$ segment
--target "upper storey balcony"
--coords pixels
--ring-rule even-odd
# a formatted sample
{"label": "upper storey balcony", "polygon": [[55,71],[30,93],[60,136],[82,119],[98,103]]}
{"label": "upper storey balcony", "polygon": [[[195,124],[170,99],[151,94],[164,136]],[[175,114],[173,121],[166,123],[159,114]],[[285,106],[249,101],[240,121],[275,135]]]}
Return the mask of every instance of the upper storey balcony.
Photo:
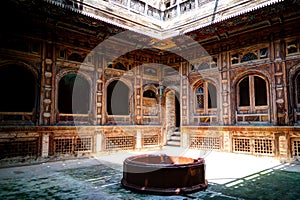
{"label": "upper storey balcony", "polygon": [[258,0],[254,1],[250,0],[43,0],[49,3],[54,4],[63,8],[72,10],[102,21],[130,30],[153,37],[157,39],[164,39],[169,38],[196,30],[227,19],[279,2],[284,0]]}

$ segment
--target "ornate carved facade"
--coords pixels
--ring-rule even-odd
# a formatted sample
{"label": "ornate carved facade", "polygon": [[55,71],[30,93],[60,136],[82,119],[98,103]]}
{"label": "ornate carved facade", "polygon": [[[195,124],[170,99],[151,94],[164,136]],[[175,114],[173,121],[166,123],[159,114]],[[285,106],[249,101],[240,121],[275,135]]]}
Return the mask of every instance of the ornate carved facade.
{"label": "ornate carved facade", "polygon": [[[272,156],[288,159],[298,159],[300,155],[300,14],[300,4],[296,1],[260,1],[249,10],[239,13],[233,7],[230,12],[219,10],[213,1],[165,1],[166,9],[140,1],[103,1],[98,10],[90,5],[90,1],[44,1],[10,0],[1,9],[0,88],[0,146],[2,160],[21,157],[41,157],[71,155],[117,150],[132,150],[146,148],[158,148],[177,140],[180,146],[186,148],[211,149],[220,151]],[[151,38],[149,32],[142,35],[138,25],[132,25],[133,21],[124,22],[125,18],[102,15],[102,5],[110,4],[126,9],[132,9],[142,15],[141,20],[146,16],[155,21],[170,22],[187,13],[206,5],[212,5],[217,11],[210,15],[212,22],[199,24],[186,23],[180,34],[168,34],[177,31],[177,27],[161,30],[164,35],[158,40],[159,31],[149,25],[157,35]],[[132,29],[119,25],[126,22]],[[223,19],[222,12],[230,17]]]}

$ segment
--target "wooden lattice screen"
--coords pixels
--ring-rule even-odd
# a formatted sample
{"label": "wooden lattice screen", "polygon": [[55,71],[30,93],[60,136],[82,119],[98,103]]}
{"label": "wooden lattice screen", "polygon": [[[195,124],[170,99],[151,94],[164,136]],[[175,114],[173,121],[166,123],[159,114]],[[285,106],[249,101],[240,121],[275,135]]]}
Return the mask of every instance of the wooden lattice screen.
{"label": "wooden lattice screen", "polygon": [[125,136],[107,136],[105,139],[105,149],[108,150],[121,150],[134,149],[135,147],[135,137],[133,136],[129,136],[123,135]]}
{"label": "wooden lattice screen", "polygon": [[65,137],[61,137],[59,138],[55,138],[54,141],[54,152],[57,154],[73,154],[76,152],[92,152],[92,138],[90,137],[69,137],[63,138]]}
{"label": "wooden lattice screen", "polygon": [[274,155],[274,141],[273,139],[263,138],[248,138],[234,137],[232,141],[232,145],[233,152],[238,152],[254,154],[261,155]]}
{"label": "wooden lattice screen", "polygon": [[221,149],[221,141],[220,137],[205,137],[201,136],[191,135],[190,138],[190,148],[201,149]]}
{"label": "wooden lattice screen", "polygon": [[32,157],[37,157],[39,150],[38,152],[39,147],[38,142],[38,138],[34,138],[28,139],[27,137],[27,140],[23,141],[14,141],[0,142],[0,145],[1,159],[5,158],[18,157],[27,157],[25,156]]}

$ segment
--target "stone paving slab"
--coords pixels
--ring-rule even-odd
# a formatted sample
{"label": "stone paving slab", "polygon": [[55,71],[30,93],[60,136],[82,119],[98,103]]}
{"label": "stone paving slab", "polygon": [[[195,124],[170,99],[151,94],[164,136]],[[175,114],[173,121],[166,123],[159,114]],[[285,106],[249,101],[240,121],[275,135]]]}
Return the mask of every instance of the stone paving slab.
{"label": "stone paving slab", "polygon": [[[235,182],[249,178],[254,174],[263,173],[276,169],[300,172],[299,165],[282,164],[278,160],[271,158],[266,158],[226,153],[206,151],[207,152],[200,152],[196,150],[190,150],[169,147],[162,150],[152,151],[126,152],[99,154],[95,155],[91,158],[66,160],[67,161],[48,162],[35,165],[5,168],[0,169],[0,199],[100,199],[130,199],[134,200],[141,199],[152,199],[156,200],[169,199],[181,200],[186,199],[239,199],[239,198],[217,192],[215,189],[220,184],[230,186],[234,186]],[[206,164],[206,177],[209,183],[209,187],[206,191],[202,191],[183,196],[162,196],[134,193],[123,188],[120,183],[122,176],[122,164],[124,159],[130,156],[145,153],[164,153],[168,155],[177,155],[195,158],[200,156],[205,158]]]}

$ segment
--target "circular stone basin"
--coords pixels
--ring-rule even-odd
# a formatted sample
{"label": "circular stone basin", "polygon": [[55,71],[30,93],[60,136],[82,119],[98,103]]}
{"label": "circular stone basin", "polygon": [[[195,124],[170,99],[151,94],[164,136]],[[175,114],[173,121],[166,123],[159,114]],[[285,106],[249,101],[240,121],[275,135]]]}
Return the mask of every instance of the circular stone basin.
{"label": "circular stone basin", "polygon": [[201,158],[196,159],[177,156],[168,156],[165,154],[143,154],[145,155],[132,156],[124,160],[123,165],[123,176],[121,183],[123,187],[137,192],[163,194],[169,195],[170,194],[180,194],[191,193],[206,189],[208,184],[205,178],[205,161]]}

